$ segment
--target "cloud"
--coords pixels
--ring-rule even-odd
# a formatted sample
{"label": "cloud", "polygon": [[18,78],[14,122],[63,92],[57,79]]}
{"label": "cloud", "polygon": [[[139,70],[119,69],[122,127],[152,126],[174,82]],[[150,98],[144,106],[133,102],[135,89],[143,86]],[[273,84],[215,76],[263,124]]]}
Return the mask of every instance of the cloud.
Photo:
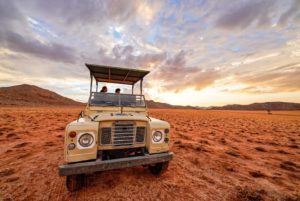
{"label": "cloud", "polygon": [[[286,25],[291,18],[295,17],[295,20],[297,20],[297,17],[300,16],[300,1],[298,0],[294,0],[294,1],[290,6],[288,10],[281,15],[278,21],[278,24],[282,26]],[[298,16],[295,15],[299,14],[298,15]]]}
{"label": "cloud", "polygon": [[[32,12],[27,15],[37,15],[41,18],[59,26],[62,29],[68,29],[79,30],[82,25],[87,31],[92,28],[95,30],[99,30],[99,28],[114,24],[118,25],[126,23],[130,21],[137,23],[144,21],[150,22],[155,13],[154,8],[158,9],[158,6],[150,6],[156,3],[151,4],[136,0],[126,1],[128,0],[112,0],[108,1],[102,0],[90,0],[83,2],[80,0],[73,0],[65,1],[55,0],[51,1],[41,0],[17,0],[21,4],[26,4],[26,7]],[[139,14],[139,18],[135,17]],[[92,27],[96,25],[99,27]]]}
{"label": "cloud", "polygon": [[293,92],[300,91],[299,76],[300,78],[300,62],[296,63],[289,63],[285,65],[278,66],[270,70],[266,70],[259,73],[252,72],[241,75],[241,74],[235,77],[235,82],[240,83],[246,86],[239,89],[229,90],[226,91],[237,93],[246,93],[255,94],[268,93],[289,92]]}
{"label": "cloud", "polygon": [[25,38],[21,35],[17,33],[15,33],[11,31],[0,31],[1,36],[0,37],[0,45],[13,51],[22,53],[26,54],[30,54],[36,56],[52,60],[60,61],[68,63],[75,63],[77,59],[75,55],[75,50],[72,48],[61,44],[55,43],[50,43],[46,44],[42,43],[39,41],[32,38]]}
{"label": "cloud", "polygon": [[[165,52],[157,53],[144,53],[136,54],[137,50],[133,46],[128,46],[116,45],[110,50],[104,49],[100,49],[98,57],[87,59],[94,62],[91,63],[97,63],[109,65],[114,65],[124,67],[130,67],[141,68],[146,69],[151,71],[150,75],[146,78],[145,82],[146,86],[151,87],[155,86],[159,82],[163,83],[161,89],[165,91],[174,91],[179,92],[182,90],[189,88],[193,88],[197,90],[201,90],[213,84],[216,79],[220,77],[220,71],[213,68],[208,69],[197,67],[187,66],[186,58],[189,53],[183,50],[179,51],[175,55],[169,54]],[[148,80],[152,80],[151,82]]]}
{"label": "cloud", "polygon": [[95,1],[90,0],[83,3],[79,0],[62,1],[58,0],[48,1],[32,0],[34,1],[27,1],[33,9],[40,9],[34,12],[41,14],[39,15],[43,16],[47,16],[53,19],[58,20],[66,24],[70,25],[80,23],[78,24],[84,25],[86,22],[93,23],[103,22],[107,18],[121,22],[125,21],[136,12],[137,8],[137,1],[113,0],[109,1],[93,0]]}
{"label": "cloud", "polygon": [[189,88],[193,88],[196,90],[201,90],[213,84],[214,82],[220,75],[219,71],[213,68],[208,69],[199,67],[188,66],[186,61],[188,53],[183,50],[181,50],[173,56],[169,55],[167,59],[161,65],[162,67],[158,69],[154,73],[153,78],[160,80],[164,83],[161,88],[166,91],[172,91],[179,92],[185,89]]}
{"label": "cloud", "polygon": [[112,52],[116,58],[128,57],[128,56],[132,54],[134,50],[133,46],[129,45],[125,46],[117,45],[112,49]]}
{"label": "cloud", "polygon": [[10,1],[0,0],[0,20],[1,24],[7,22],[7,21],[12,22],[10,21],[18,20],[22,19],[23,15],[21,13],[16,7],[13,1]]}
{"label": "cloud", "polygon": [[[73,63],[77,60],[76,55],[74,48],[55,42],[38,40],[36,36],[29,32],[26,26],[28,26],[26,19],[26,17],[18,8],[13,1],[6,1],[0,0],[0,21],[2,26],[0,26],[0,45],[2,48],[6,48],[19,53],[32,55],[35,56],[51,60],[64,62],[69,63]],[[19,33],[15,32],[18,31]]]}
{"label": "cloud", "polygon": [[232,5],[227,9],[224,9],[224,13],[220,15],[216,21],[215,25],[218,27],[226,29],[239,29],[241,30],[246,28],[253,24],[257,26],[262,26],[270,24],[270,12],[273,7],[274,3],[274,1],[260,1],[255,0],[251,1],[241,1]]}
{"label": "cloud", "polygon": [[149,69],[153,67],[153,65],[157,65],[162,63],[165,61],[166,57],[167,56],[165,52],[157,53],[151,53],[139,52],[137,49],[130,45],[123,45],[117,44],[111,49],[102,48],[98,50],[98,54],[91,57],[88,55],[84,55],[82,56],[87,63],[96,63],[108,65],[112,65],[124,67]]}

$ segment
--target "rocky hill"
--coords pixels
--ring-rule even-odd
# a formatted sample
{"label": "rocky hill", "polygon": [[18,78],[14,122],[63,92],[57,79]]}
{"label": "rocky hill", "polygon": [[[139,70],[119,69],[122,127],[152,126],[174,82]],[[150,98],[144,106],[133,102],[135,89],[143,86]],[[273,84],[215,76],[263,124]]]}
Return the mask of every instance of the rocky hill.
{"label": "rocky hill", "polygon": [[18,85],[9,87],[1,87],[0,90],[0,106],[6,105],[27,106],[54,106],[61,105],[65,106],[67,105],[71,106],[82,105],[82,103],[73,100],[60,95],[54,92],[33,85],[23,84],[22,85]]}

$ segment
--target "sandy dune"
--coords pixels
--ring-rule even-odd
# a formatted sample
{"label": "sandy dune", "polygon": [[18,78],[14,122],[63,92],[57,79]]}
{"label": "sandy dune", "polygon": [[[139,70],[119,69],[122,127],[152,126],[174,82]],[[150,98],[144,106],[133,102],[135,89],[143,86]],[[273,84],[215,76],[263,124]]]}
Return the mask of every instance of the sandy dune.
{"label": "sandy dune", "polygon": [[0,115],[0,200],[144,200],[300,200],[300,112],[275,112],[268,116],[265,112],[221,111],[171,110],[151,110],[151,115],[168,121],[172,124],[172,133],[171,148],[175,155],[174,160],[170,163],[169,170],[159,178],[152,176],[142,167],[138,167],[92,174],[87,177],[86,184],[82,190],[76,193],[67,193],[65,186],[65,178],[58,176],[57,166],[63,163],[63,138],[65,125],[76,118],[81,108],[17,108],[2,107]]}

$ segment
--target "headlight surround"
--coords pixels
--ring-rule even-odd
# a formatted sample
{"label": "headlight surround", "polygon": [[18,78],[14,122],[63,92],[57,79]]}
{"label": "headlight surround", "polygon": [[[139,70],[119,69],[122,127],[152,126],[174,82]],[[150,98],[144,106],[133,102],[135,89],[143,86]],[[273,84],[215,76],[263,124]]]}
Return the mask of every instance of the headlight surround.
{"label": "headlight surround", "polygon": [[91,146],[93,144],[94,140],[93,134],[92,136],[90,133],[85,133],[81,135],[78,141],[80,145],[81,146],[85,148]]}
{"label": "headlight surround", "polygon": [[154,131],[154,132],[152,136],[153,141],[156,142],[156,143],[161,141],[163,137],[163,133],[160,131]]}

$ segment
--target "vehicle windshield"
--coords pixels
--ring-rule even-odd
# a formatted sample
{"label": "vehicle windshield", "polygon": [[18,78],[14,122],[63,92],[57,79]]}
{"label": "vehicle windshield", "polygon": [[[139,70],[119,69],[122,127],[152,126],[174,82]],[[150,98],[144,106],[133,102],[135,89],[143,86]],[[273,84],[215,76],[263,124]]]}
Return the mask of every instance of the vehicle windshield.
{"label": "vehicle windshield", "polygon": [[97,106],[114,106],[133,107],[145,107],[144,95],[123,94],[107,93],[96,92],[92,92],[90,96],[89,103],[90,105]]}

